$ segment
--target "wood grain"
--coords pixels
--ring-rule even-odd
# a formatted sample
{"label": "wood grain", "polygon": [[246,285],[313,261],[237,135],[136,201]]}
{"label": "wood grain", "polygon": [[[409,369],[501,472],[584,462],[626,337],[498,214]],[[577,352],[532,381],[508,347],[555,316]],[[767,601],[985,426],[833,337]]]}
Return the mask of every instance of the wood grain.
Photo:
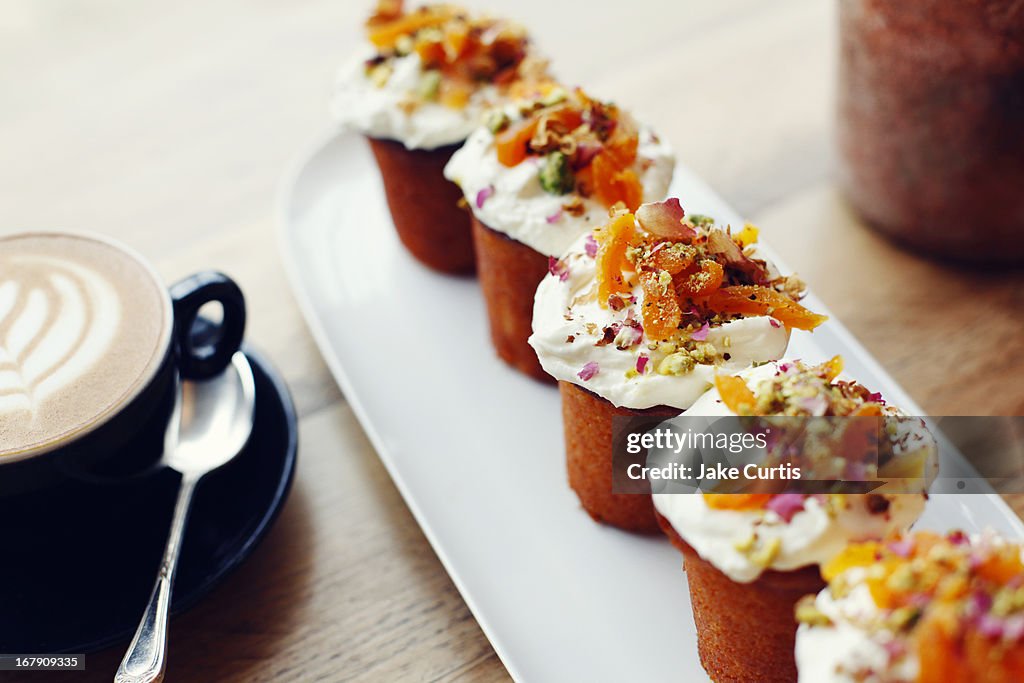
{"label": "wood grain", "polygon": [[[281,367],[293,390],[303,419],[300,467],[292,498],[266,541],[229,582],[172,625],[169,681],[507,680],[507,675],[405,507],[325,368],[301,320],[279,264],[274,209],[276,186],[291,157],[328,125],[326,105],[335,66],[353,49],[368,0],[184,0],[174,3],[131,0],[6,0],[0,21],[0,230],[69,226],[109,233],[149,255],[169,281],[200,268],[217,267],[238,279],[252,303],[250,338]],[[934,414],[1020,414],[1024,409],[1024,275],[962,270],[919,260],[861,227],[837,196],[830,181],[833,72],[835,67],[834,3],[817,0],[720,0],[636,0],[627,3],[557,2],[469,2],[514,15],[531,27],[563,77],[628,105],[672,140],[683,158],[743,213],[761,224],[765,235],[912,395]],[[109,681],[123,650],[116,648],[88,657],[88,673],[44,680]]]}

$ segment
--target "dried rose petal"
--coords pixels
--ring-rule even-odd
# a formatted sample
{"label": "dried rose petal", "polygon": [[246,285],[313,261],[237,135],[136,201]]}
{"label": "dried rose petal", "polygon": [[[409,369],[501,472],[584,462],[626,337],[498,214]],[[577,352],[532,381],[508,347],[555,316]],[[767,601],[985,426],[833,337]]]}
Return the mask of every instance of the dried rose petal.
{"label": "dried rose petal", "polygon": [[682,222],[685,213],[677,198],[672,198],[662,202],[642,204],[635,213],[636,218],[641,228],[647,232],[659,237],[674,240],[688,240],[694,238],[697,233],[690,227]]}
{"label": "dried rose petal", "polygon": [[545,220],[548,224],[552,224],[558,222],[562,217],[563,213],[562,209],[560,209],[553,214],[546,217]]}
{"label": "dried rose petal", "polygon": [[645,354],[640,354],[637,359],[635,368],[638,374],[644,374],[647,365],[649,361],[649,357]]}
{"label": "dried rose petal", "polygon": [[691,334],[691,338],[696,341],[706,341],[710,330],[709,324],[706,321],[701,328],[695,332]]}
{"label": "dried rose petal", "polygon": [[596,258],[597,253],[598,249],[598,244],[596,240],[592,234],[588,234],[585,241],[585,252],[588,256],[592,258]]}
{"label": "dried rose petal", "polygon": [[775,319],[771,317],[769,317],[769,321],[770,325],[774,328],[778,328],[783,327],[781,323]]}
{"label": "dried rose petal", "polygon": [[495,188],[492,186],[488,186],[478,191],[476,197],[475,204],[478,209],[482,208],[484,204],[495,192]]}
{"label": "dried rose petal", "polygon": [[599,364],[595,361],[591,361],[586,363],[578,374],[579,378],[585,381],[589,380],[599,373]]}
{"label": "dried rose petal", "polygon": [[548,271],[550,274],[558,277],[560,281],[564,282],[569,278],[570,272],[568,265],[564,262],[554,257],[549,257],[548,262]]}
{"label": "dried rose petal", "polygon": [[577,170],[590,164],[595,157],[603,150],[603,145],[596,143],[585,142],[578,145],[576,153],[573,159],[573,167]]}
{"label": "dried rose petal", "polygon": [[902,539],[897,541],[890,541],[887,545],[888,550],[900,557],[905,558],[911,557],[914,547],[913,539]]}
{"label": "dried rose petal", "polygon": [[797,512],[804,510],[806,496],[794,493],[785,493],[772,496],[766,505],[766,509],[773,511],[786,522],[789,523]]}

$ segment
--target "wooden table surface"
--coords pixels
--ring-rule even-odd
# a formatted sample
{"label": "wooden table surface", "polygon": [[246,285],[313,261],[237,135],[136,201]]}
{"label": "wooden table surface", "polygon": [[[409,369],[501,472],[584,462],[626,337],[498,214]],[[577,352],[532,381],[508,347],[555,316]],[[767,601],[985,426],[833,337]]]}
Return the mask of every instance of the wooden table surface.
{"label": "wooden table surface", "polygon": [[[0,231],[64,226],[108,233],[148,254],[168,280],[211,266],[237,277],[251,304],[249,338],[277,363],[292,387],[301,417],[300,465],[295,488],[276,527],[250,560],[208,599],[172,623],[169,681],[507,680],[507,674],[413,520],[319,357],[285,280],[276,245],[274,203],[278,181],[290,159],[329,124],[326,109],[334,68],[354,46],[368,0],[182,0],[173,3],[135,0],[5,0],[0,11]],[[931,414],[1024,414],[1024,274],[968,271],[917,259],[861,227],[833,189],[831,129],[836,48],[834,3],[820,0],[685,0],[636,0],[620,3],[479,0],[471,4],[511,13],[529,26],[564,78],[628,105],[670,139],[683,159],[753,221],[879,360]],[[110,680],[123,651],[121,647],[88,656],[88,673],[45,680]]]}

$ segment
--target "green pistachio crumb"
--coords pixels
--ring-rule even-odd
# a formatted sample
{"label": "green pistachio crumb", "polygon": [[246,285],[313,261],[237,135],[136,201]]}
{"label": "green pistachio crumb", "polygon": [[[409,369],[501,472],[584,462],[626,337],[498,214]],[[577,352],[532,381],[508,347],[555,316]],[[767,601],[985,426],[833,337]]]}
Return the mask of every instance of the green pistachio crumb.
{"label": "green pistachio crumb", "polygon": [[767,567],[773,562],[780,552],[782,543],[780,538],[774,538],[767,542],[757,550],[750,554],[750,560],[756,565],[760,567]]}
{"label": "green pistachio crumb", "polygon": [[800,599],[797,604],[795,610],[795,617],[797,622],[811,626],[828,626],[832,623],[831,619],[820,610],[816,604],[814,595],[807,595]]}
{"label": "green pistachio crumb", "polygon": [[495,109],[488,112],[485,119],[485,125],[491,133],[496,134],[507,128],[510,123],[509,116],[503,111],[499,109]]}
{"label": "green pistachio crumb", "polygon": [[669,355],[662,359],[657,368],[659,374],[666,375],[682,375],[687,374],[693,370],[696,365],[696,362],[691,355],[685,352],[677,352]]}
{"label": "green pistachio crumb", "polygon": [[539,103],[544,107],[552,106],[560,103],[564,101],[568,98],[568,94],[563,88],[556,88],[541,98],[540,97]]}
{"label": "green pistachio crumb", "polygon": [[756,541],[756,537],[753,533],[744,538],[737,541],[733,545],[734,549],[741,553],[747,553],[753,549]]}
{"label": "green pistachio crumb", "polygon": [[556,151],[548,155],[540,171],[539,178],[540,184],[543,190],[554,195],[565,195],[574,188],[574,177],[571,170],[568,157],[561,152]]}
{"label": "green pistachio crumb", "polygon": [[417,90],[417,94],[425,100],[434,100],[438,97],[442,80],[442,76],[439,70],[429,70],[424,72],[420,80]]}

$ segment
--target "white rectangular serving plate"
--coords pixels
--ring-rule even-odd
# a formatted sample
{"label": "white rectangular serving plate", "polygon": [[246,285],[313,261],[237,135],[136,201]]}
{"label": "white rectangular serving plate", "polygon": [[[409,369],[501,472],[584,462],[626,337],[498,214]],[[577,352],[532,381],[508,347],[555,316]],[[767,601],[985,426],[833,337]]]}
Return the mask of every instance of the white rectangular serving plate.
{"label": "white rectangular serving plate", "polygon": [[[707,681],[696,651],[695,631],[680,554],[662,539],[637,537],[590,521],[566,483],[559,393],[508,368],[492,352],[482,298],[475,280],[432,273],[409,256],[396,238],[373,157],[361,137],[332,133],[316,141],[285,178],[279,198],[280,237],[289,276],[312,333],[326,361],[420,526],[512,677],[520,681]],[[834,318],[813,333],[794,332],[789,356],[817,361],[842,353],[849,372],[912,414],[922,415],[917,406]],[[996,495],[934,495],[919,526],[938,529],[990,527],[1015,537],[1024,536],[1024,525]],[[684,197],[686,208],[738,226],[742,219],[692,172],[680,165],[670,195]],[[828,313],[822,302],[811,295],[806,303],[813,310]]]}

